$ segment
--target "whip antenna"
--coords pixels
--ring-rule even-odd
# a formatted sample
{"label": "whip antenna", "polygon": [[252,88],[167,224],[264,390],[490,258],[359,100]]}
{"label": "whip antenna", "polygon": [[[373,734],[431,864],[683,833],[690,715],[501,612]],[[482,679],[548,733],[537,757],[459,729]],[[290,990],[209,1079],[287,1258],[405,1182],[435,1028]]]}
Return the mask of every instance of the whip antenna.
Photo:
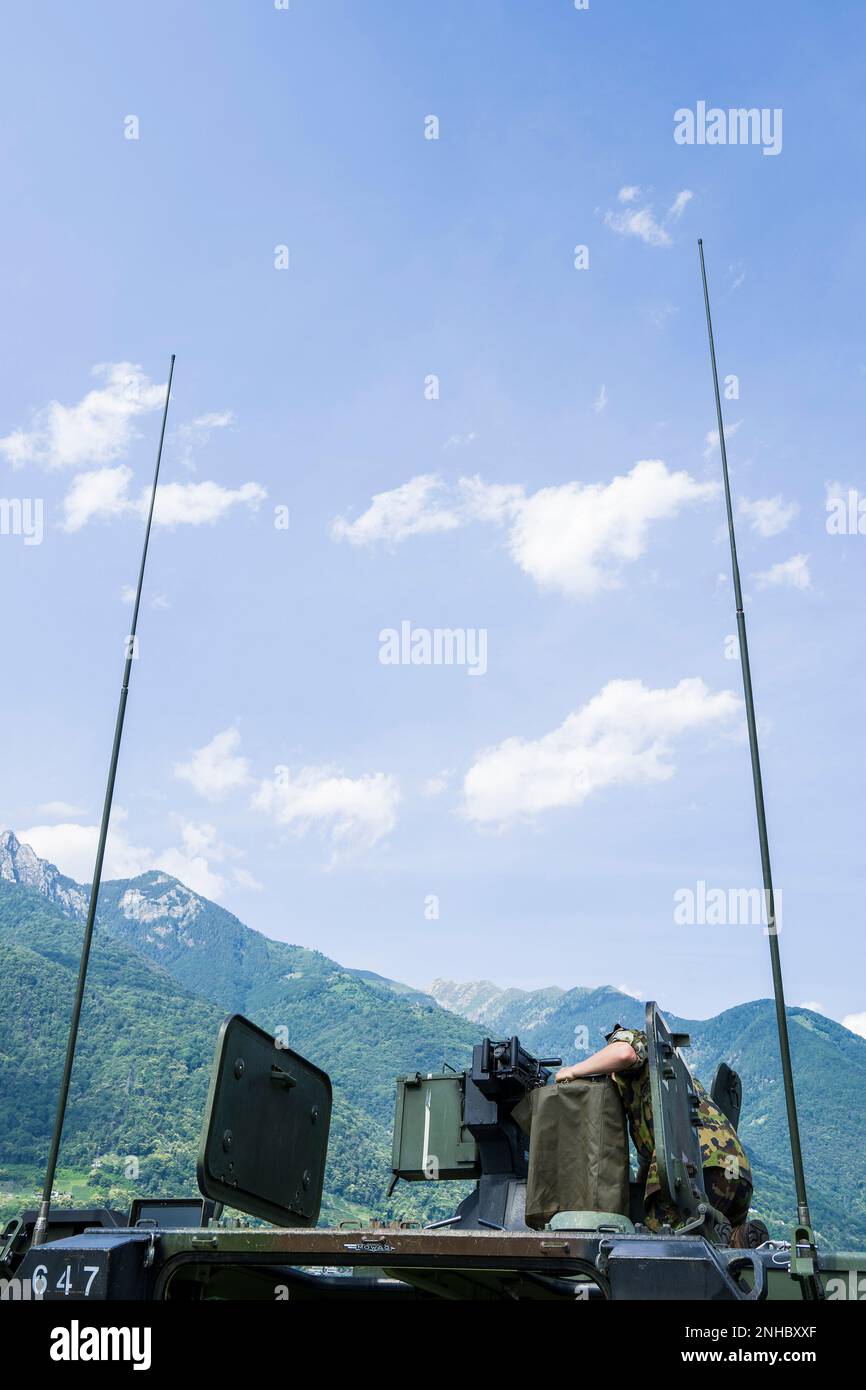
{"label": "whip antenna", "polygon": [[[761,859],[777,1026],[780,1047],[783,1081],[797,1203],[798,1219],[791,1250],[791,1273],[802,1278],[805,1297],[821,1297],[815,1277],[815,1239],[812,1231],[801,1146],[788,1030],[762,778],[743,600],[738,561],[723,420],[702,238],[698,243],[717,419],[729,537],[738,634]],[[809,1255],[801,1256],[799,1247],[804,1244],[809,1247]]]}
{"label": "whip antenna", "polygon": [[77,983],[55,1120],[48,1156],[43,1192],[32,1240],[33,1245],[43,1245],[47,1234],[49,1213],[66,1110],[84,995],[115,782],[133,659],[135,655],[136,632],[168,412],[175,358],[173,353],[171,357],[155,468],[130,631],[127,641],[126,655],[91,890],[82,945]]}

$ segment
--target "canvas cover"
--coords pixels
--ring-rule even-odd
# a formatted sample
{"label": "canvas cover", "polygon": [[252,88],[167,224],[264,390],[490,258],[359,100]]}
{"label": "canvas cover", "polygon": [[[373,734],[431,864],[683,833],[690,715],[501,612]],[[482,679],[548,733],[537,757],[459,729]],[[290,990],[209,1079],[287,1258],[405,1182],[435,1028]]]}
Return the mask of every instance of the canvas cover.
{"label": "canvas cover", "polygon": [[596,1211],[629,1214],[629,1168],[626,1114],[615,1088],[609,1078],[579,1078],[568,1083],[536,1088],[514,1109],[513,1118],[530,1137],[525,1219],[529,1226],[539,1230],[559,1211]]}

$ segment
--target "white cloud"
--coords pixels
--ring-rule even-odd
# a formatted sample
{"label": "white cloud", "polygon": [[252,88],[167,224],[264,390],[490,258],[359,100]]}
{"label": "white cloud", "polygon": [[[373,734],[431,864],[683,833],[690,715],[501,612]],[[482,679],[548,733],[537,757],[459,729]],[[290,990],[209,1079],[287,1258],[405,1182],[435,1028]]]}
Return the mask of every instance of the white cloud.
{"label": "white cloud", "polygon": [[646,550],[650,523],[675,517],[683,507],[711,499],[719,492],[717,483],[699,483],[685,472],[670,472],[661,460],[641,460],[627,475],[615,477],[609,484],[582,484],[577,482],[546,488],[529,497],[519,510],[510,531],[509,548],[518,566],[543,588],[556,590],[573,597],[585,597],[618,584],[621,566],[636,561]]}
{"label": "white cloud", "polygon": [[849,491],[854,490],[851,485],[844,485],[838,481],[833,481],[825,484],[826,494],[826,498],[828,502],[840,499],[847,500]]}
{"label": "white cloud", "polygon": [[230,410],[205,413],[177,427],[172,436],[172,442],[178,449],[179,461],[192,472],[196,470],[195,453],[206,445],[213,431],[225,428],[235,423],[235,414]]}
{"label": "white cloud", "polygon": [[253,798],[253,807],[268,814],[280,825],[289,827],[302,834],[314,827],[330,831],[330,837],[337,848],[358,849],[370,848],[391,831],[396,823],[396,808],[400,800],[399,786],[395,778],[380,772],[353,778],[346,776],[338,769],[320,766],[302,768],[293,776],[288,769],[281,769],[282,776],[262,781]]}
{"label": "white cloud", "polygon": [[841,1021],[843,1026],[859,1036],[866,1039],[866,1011],[859,1013],[845,1015]]}
{"label": "white cloud", "polygon": [[[128,813],[118,805],[113,815],[108,835],[103,878],[132,878],[153,869],[161,870],[177,878],[194,891],[219,902],[226,896],[229,881],[213,864],[243,857],[241,852],[221,842],[214,826],[173,817],[181,842],[156,854],[150,847],[132,845],[123,826]],[[65,874],[86,885],[92,881],[99,826],[74,823],[30,827],[20,832],[19,839],[32,847],[37,854],[55,864]],[[233,881],[244,887],[259,886],[251,874],[241,867],[231,867]]]}
{"label": "white cloud", "polygon": [[244,786],[250,781],[248,760],[237,753],[240,742],[240,734],[237,728],[229,727],[215,735],[210,742],[194,752],[188,762],[176,764],[173,770],[175,776],[189,782],[197,793],[209,800],[218,800],[228,792]]}
{"label": "white cloud", "polygon": [[135,510],[128,496],[129,486],[132,479],[132,471],[126,464],[113,468],[106,468],[79,473],[74,479],[64,501],[64,529],[70,532],[78,531],[93,518],[111,518]]}
{"label": "white cloud", "polygon": [[476,432],[472,431],[464,435],[454,434],[450,436],[443,446],[443,451],[455,448],[467,447],[476,439]]}
{"label": "white cloud", "polygon": [[474,521],[502,522],[519,504],[525,493],[520,485],[484,483],[479,477],[463,478],[450,490],[440,476],[432,474],[417,476],[392,490],[375,495],[366,511],[353,523],[340,516],[331,522],[330,533],[334,540],[346,540],[357,546],[381,543],[393,545],[417,535],[454,530]]}
{"label": "white cloud", "polygon": [[426,797],[435,797],[442,794],[448,787],[450,778],[452,774],[452,769],[444,769],[438,774],[428,779],[423,783],[421,788],[422,794]]}
{"label": "white cloud", "polygon": [[211,862],[235,857],[237,852],[220,842],[215,827],[209,824],[186,821],[177,816],[176,821],[180,831],[181,845],[167,849],[158,856],[152,866],[176,877],[192,890],[214,900],[220,900],[225,896],[227,885],[225,877],[211,866]]}
{"label": "white cloud", "polygon": [[205,856],[190,854],[182,846],[165,850],[155,861],[152,866],[178,879],[194,892],[216,901],[222,900],[227,888],[226,880],[222,874],[212,869]]}
{"label": "white cloud", "polygon": [[798,1006],[821,1014],[825,1013],[824,1005],[818,1001],[804,1001]]}
{"label": "white cloud", "polygon": [[746,272],[744,268],[744,264],[742,261],[728,266],[728,276],[731,282],[729,289],[729,293],[734,292],[744,281],[746,277]]}
{"label": "white cloud", "polygon": [[[521,485],[486,484],[478,477],[461,479],[450,491],[439,477],[430,475],[417,478],[390,493],[379,494],[355,524],[338,519],[331,526],[333,539],[347,539],[356,545],[405,540],[411,535],[484,521],[509,526],[508,548],[516,563],[542,587],[555,589],[573,596],[584,596],[617,584],[620,567],[638,559],[647,547],[649,526],[654,522],[674,517],[683,507],[709,500],[718,493],[718,483],[699,483],[685,472],[670,472],[662,460],[640,460],[627,475],[615,477],[609,484],[568,483],[541,490],[527,497]],[[412,498],[411,521],[405,507],[408,497]]]}
{"label": "white cloud", "polygon": [[123,455],[136,435],[134,422],[138,416],[158,408],[164,401],[165,385],[152,383],[139,365],[126,362],[96,365],[91,372],[104,383],[86,394],[78,404],[66,407],[55,400],[34,414],[30,429],[19,429],[0,439],[0,451],[14,467],[34,461],[51,469],[108,463]]}
{"label": "white cloud", "polygon": [[[74,533],[95,518],[109,519],[117,516],[135,514],[145,519],[150,503],[150,488],[145,489],[136,501],[128,496],[133,471],[124,464],[115,468],[107,468],[80,473],[74,478],[64,501],[64,529]],[[180,524],[198,525],[216,522],[234,506],[245,504],[255,508],[267,495],[265,489],[255,482],[249,482],[236,489],[226,488],[212,480],[198,483],[169,483],[158,486],[153,524],[172,526]]]}
{"label": "white cloud", "polygon": [[216,829],[212,824],[189,821],[177,817],[179,825],[183,846],[186,853],[192,856],[208,853],[213,857],[222,859],[230,851],[220,843]]}
{"label": "white cloud", "polygon": [[458,510],[463,525],[475,521],[503,524],[514,518],[525,503],[525,490],[520,484],[487,484],[477,475],[470,478],[462,478],[457,482]]}
{"label": "white cloud", "polygon": [[[154,867],[171,874],[196,892],[218,901],[226,896],[229,884],[227,874],[236,886],[249,890],[259,890],[262,886],[248,870],[234,862],[245,857],[244,853],[221,840],[213,824],[188,821],[177,815],[173,819],[180,832],[180,845],[166,850],[154,861]],[[223,865],[225,873],[214,866]]]}
{"label": "white cloud", "polygon": [[605,384],[602,384],[599,394],[593,403],[593,410],[599,415],[606,407],[608,403],[608,397]]}
{"label": "white cloud", "polygon": [[[54,825],[37,825],[21,830],[18,837],[22,842],[30,845],[38,856],[54,864],[65,874],[84,884],[90,884],[93,875],[99,831],[99,826],[68,822],[62,822]],[[123,827],[126,814],[119,806],[115,811],[109,829],[103,871],[105,878],[119,878],[134,877],[153,867],[152,850],[130,844]]]}
{"label": "white cloud", "polygon": [[647,689],[640,680],[611,681],[585,705],[567,717],[561,726],[535,741],[516,736],[480,753],[465,776],[462,813],[477,824],[503,826],[557,808],[578,805],[596,792],[613,785],[638,785],[668,780],[676,771],[670,759],[672,741],[698,729],[724,724],[740,715],[740,701],[730,690],[713,694],[700,678],[689,678],[670,689]]}
{"label": "white cloud", "polygon": [[[217,521],[231,508],[242,503],[255,509],[267,495],[266,490],[255,482],[248,482],[235,489],[225,488],[213,481],[197,483],[169,483],[158,487],[154,512],[154,524],[172,526],[180,524],[200,525]],[[139,502],[139,510],[144,514],[150,493]]]}
{"label": "white cloud", "polygon": [[232,872],[233,878],[236,884],[240,887],[249,891],[261,891],[264,885],[258,880],[248,871],[242,868],[235,868]]}
{"label": "white cloud", "polygon": [[669,233],[655,218],[651,208],[647,207],[641,209],[625,211],[619,214],[608,211],[605,215],[605,222],[608,227],[621,235],[636,237],[650,245],[657,246],[668,246],[672,243]]}
{"label": "white cloud", "polygon": [[669,221],[677,221],[681,216],[685,208],[694,195],[690,190],[683,190],[678,194],[670,208],[668,214]]}
{"label": "white cloud", "polygon": [[632,206],[642,196],[639,186],[627,186],[619,190],[618,200],[626,206],[622,212],[608,210],[605,214],[605,224],[612,230],[623,236],[637,238],[652,246],[666,247],[673,243],[668,228],[679,220],[686,206],[693,196],[691,190],[681,190],[663,218],[659,221],[649,203],[639,208]]}
{"label": "white cloud", "polygon": [[463,524],[459,515],[450,507],[442,504],[443,482],[437,475],[419,475],[393,490],[374,495],[370,507],[353,523],[339,516],[331,523],[330,532],[335,540],[345,539],[356,545],[366,545],[378,542],[397,543],[413,535],[454,529]]}
{"label": "white cloud", "polygon": [[811,586],[811,578],[808,565],[808,554],[797,554],[782,562],[777,563],[767,570],[757,573],[755,577],[760,587],[773,586],[789,586],[803,591]]}
{"label": "white cloud", "polygon": [[194,418],[187,427],[193,430],[209,430],[226,427],[235,422],[235,414],[230,410],[218,412],[210,412]]}
{"label": "white cloud", "polygon": [[765,538],[782,533],[799,513],[799,505],[795,502],[785,503],[781,495],[775,497],[751,501],[745,498],[740,499],[738,510],[748,521],[752,529]]}
{"label": "white cloud", "polygon": [[76,805],[60,800],[40,804],[37,808],[38,813],[51,819],[58,818],[70,818],[85,814],[84,809]]}
{"label": "white cloud", "polygon": [[[704,459],[709,459],[720,445],[720,436],[718,430],[709,430],[705,436],[705,447],[703,453]],[[743,421],[739,420],[725,426],[725,431],[726,441],[734,436],[741,427]]]}

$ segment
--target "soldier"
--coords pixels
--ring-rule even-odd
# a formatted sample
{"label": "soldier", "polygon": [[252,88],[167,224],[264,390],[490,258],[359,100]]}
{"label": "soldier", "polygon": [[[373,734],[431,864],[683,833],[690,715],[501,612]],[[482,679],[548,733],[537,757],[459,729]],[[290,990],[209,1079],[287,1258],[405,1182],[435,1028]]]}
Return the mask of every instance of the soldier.
{"label": "soldier", "polygon": [[[674,1226],[681,1220],[675,1208],[661,1198],[655,1147],[646,1033],[618,1025],[606,1036],[607,1046],[583,1061],[561,1069],[554,1078],[560,1085],[588,1075],[609,1074],[621,1097],[628,1119],[629,1129],[639,1160],[638,1180],[644,1180],[644,1207],[648,1229],[658,1231],[664,1223]],[[692,1078],[700,1101],[698,1113],[705,1190],[710,1204],[728,1218],[733,1229],[732,1245],[752,1249],[768,1238],[767,1228],[759,1221],[749,1221],[749,1205],[753,1191],[750,1165],[734,1128],[710,1098],[696,1078]]]}

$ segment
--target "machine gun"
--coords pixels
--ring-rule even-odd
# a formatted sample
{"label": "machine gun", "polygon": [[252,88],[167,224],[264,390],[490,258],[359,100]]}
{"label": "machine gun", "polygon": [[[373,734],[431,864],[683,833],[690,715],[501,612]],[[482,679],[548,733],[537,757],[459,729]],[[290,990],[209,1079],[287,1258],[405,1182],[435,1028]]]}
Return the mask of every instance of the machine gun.
{"label": "machine gun", "polygon": [[527,1229],[524,1217],[528,1153],[526,1136],[513,1118],[514,1108],[530,1091],[549,1082],[552,1068],[562,1064],[559,1058],[537,1059],[520,1046],[518,1036],[496,1043],[487,1037],[473,1048],[472,1066],[461,1073],[445,1072],[423,1076],[419,1072],[398,1078],[393,1151],[391,1192],[399,1179],[410,1181],[476,1178],[476,1188],[458,1207],[449,1223],[468,1228]]}
{"label": "machine gun", "polygon": [[516,1104],[530,1090],[547,1084],[551,1075],[551,1068],[562,1066],[562,1058],[537,1059],[521,1047],[517,1035],[505,1041],[493,1043],[488,1037],[474,1048],[471,1078],[482,1094],[503,1104],[512,1098]]}

